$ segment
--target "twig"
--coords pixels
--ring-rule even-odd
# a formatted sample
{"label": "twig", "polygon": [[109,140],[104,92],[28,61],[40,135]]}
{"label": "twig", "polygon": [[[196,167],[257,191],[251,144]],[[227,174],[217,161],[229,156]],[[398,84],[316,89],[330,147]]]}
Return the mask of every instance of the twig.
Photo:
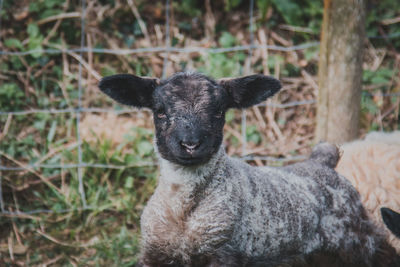
{"label": "twig", "polygon": [[307,33],[311,34],[315,34],[311,29],[304,27],[288,25],[279,25],[278,27],[281,29],[287,30],[295,32]]}
{"label": "twig", "polygon": [[49,42],[50,38],[55,34],[60,25],[62,21],[61,19],[56,22],[56,23],[47,35],[43,41],[42,44],[45,45]]}
{"label": "twig", "polygon": [[13,214],[6,213],[2,213],[1,217],[2,216],[12,218],[29,219],[36,221],[40,221],[42,219],[39,217],[35,216],[22,212],[20,213],[11,213]]}
{"label": "twig", "polygon": [[379,50],[375,48],[370,40],[367,40],[366,44],[368,48],[365,51],[370,53],[364,53],[368,56],[369,56],[373,57],[372,62],[373,60],[372,64],[363,63],[368,66],[366,68],[374,72],[379,68],[383,61],[386,55],[387,51],[386,49],[379,49]]}
{"label": "twig", "polygon": [[[66,101],[66,102],[70,109],[71,109],[75,108],[72,106],[70,98],[66,88],[67,77],[71,74],[69,70],[69,66],[68,61],[66,54],[67,53],[62,53],[62,60],[63,72],[63,76],[62,80],[58,82],[59,85],[62,91],[63,96]],[[64,46],[65,43],[63,38],[61,38],[62,45]]]}
{"label": "twig", "polygon": [[67,52],[68,54],[74,58],[79,62],[91,73],[93,77],[99,81],[102,77],[99,73],[90,67],[89,65],[82,57],[75,53],[71,52]]}
{"label": "twig", "polygon": [[[65,13],[59,15],[53,16],[54,18],[57,17],[57,21],[55,25],[52,28],[45,38],[42,43],[44,45],[46,45],[50,39],[56,32],[59,27],[60,26],[63,19],[67,17],[61,15],[69,14],[73,14],[71,13]],[[64,12],[68,9],[69,5],[69,0],[67,0],[64,5],[63,10]],[[80,17],[80,13],[79,12],[74,12],[79,14]],[[49,19],[53,17],[49,17],[45,19]]]}
{"label": "twig", "polygon": [[[69,258],[69,263],[74,267],[78,267],[78,264],[73,261],[76,259]],[[79,262],[81,261],[77,260],[75,261]]]}
{"label": "twig", "polygon": [[0,155],[4,156],[6,158],[15,163],[19,166],[34,174],[38,177],[47,185],[51,188],[55,190],[61,195],[62,195],[62,193],[60,189],[55,186],[55,185],[48,181],[48,179],[44,177],[40,174],[38,173],[32,168],[21,162],[6,154],[1,151],[0,150]]}
{"label": "twig", "polygon": [[[268,49],[266,48],[262,48],[261,51],[262,58],[263,72],[266,75],[270,75],[268,64]],[[261,43],[261,45],[265,47],[267,44],[267,38],[266,34],[264,30],[260,28],[258,32],[259,39]]]}
{"label": "twig", "polygon": [[59,260],[65,256],[63,255],[60,255],[56,256],[56,257],[45,262],[44,262],[42,266],[45,267],[46,267],[55,263]]}
{"label": "twig", "polygon": [[78,244],[70,244],[60,241],[53,237],[45,233],[40,230],[36,229],[36,232],[44,237],[49,240],[55,243],[63,246],[72,247],[82,247]]}
{"label": "twig", "polygon": [[82,64],[82,66],[86,68],[93,76],[94,77],[95,77],[99,82],[102,77],[98,72],[91,68],[89,64],[79,55],[74,52],[68,50],[62,49],[64,48],[58,45],[51,45],[49,44],[48,46],[59,49],[59,50],[66,51],[66,53],[76,59],[78,62]]}
{"label": "twig", "polygon": [[314,137],[314,133],[298,137],[293,143],[295,143],[295,144],[289,147],[287,146],[282,152],[282,154],[287,154],[291,151],[295,151],[305,147],[310,147],[310,143],[299,144],[300,142],[304,142],[310,140],[312,140]]}
{"label": "twig", "polygon": [[213,14],[210,2],[210,0],[206,0],[205,3],[206,10],[205,17],[205,32],[206,38],[208,41],[212,41],[214,38],[215,29],[216,21],[214,14]]}
{"label": "twig", "polygon": [[78,144],[77,142],[73,142],[73,143],[68,144],[64,146],[61,146],[55,149],[50,150],[48,153],[36,162],[35,163],[35,164],[39,164],[51,157],[55,154],[61,151],[68,150],[70,150],[76,147]]}
{"label": "twig", "polygon": [[251,155],[255,154],[265,156],[265,155],[269,155],[268,150],[270,150],[270,148],[262,146],[261,147],[257,147],[252,149],[250,149],[246,152]]}
{"label": "twig", "polygon": [[[117,55],[117,57],[121,60],[123,68],[125,68],[127,72],[133,72],[133,69],[130,67],[129,62],[126,56],[121,55]],[[117,49],[118,45],[112,38],[108,38],[107,43],[108,41],[108,43],[112,49]],[[91,49],[90,52],[92,53]]]}
{"label": "twig", "polygon": [[252,107],[254,113],[261,128],[264,130],[266,129],[266,124],[259,109],[259,107],[255,106]]}
{"label": "twig", "polygon": [[155,24],[157,25],[154,25],[154,29],[157,41],[157,44],[160,45],[164,42],[163,35],[161,28],[159,24]]}
{"label": "twig", "polygon": [[[398,106],[398,103],[395,104],[389,109],[384,113],[379,115],[381,121],[387,116],[394,111],[395,111]],[[400,99],[399,98],[397,102],[399,102]]]}
{"label": "twig", "polygon": [[308,72],[303,69],[302,68],[301,73],[307,83],[310,84],[313,89],[317,92],[319,90],[319,86],[318,85],[313,78]]}
{"label": "twig", "polygon": [[[40,180],[35,180],[30,182],[29,182],[22,184],[24,185],[17,186],[17,187],[10,184],[9,186],[14,190],[17,191],[22,191],[28,188],[32,185],[34,185],[42,183],[42,181]],[[48,181],[51,181],[58,178],[60,175],[61,174],[57,174],[47,178]]]}
{"label": "twig", "polygon": [[[67,196],[67,201],[69,200],[68,198],[69,195],[67,190],[70,188],[66,186],[66,177],[65,170],[63,169],[61,169],[61,190],[64,194],[65,195]],[[61,164],[65,163],[64,162],[62,158],[61,159]]]}
{"label": "twig", "polygon": [[274,116],[271,110],[271,108],[267,107],[266,110],[266,114],[269,124],[270,124],[273,131],[277,137],[281,145],[284,139],[283,135],[279,127],[275,121]]}
{"label": "twig", "polygon": [[13,262],[14,260],[13,244],[13,239],[11,235],[8,238],[8,248],[10,257]]}
{"label": "twig", "polygon": [[[88,97],[88,95],[90,92],[89,87],[91,84],[91,74],[89,71],[87,74],[87,85],[88,89],[86,90],[85,91],[85,96],[84,98],[86,103],[87,103],[90,101],[90,97]],[[88,52],[88,63],[91,69],[92,67],[93,69],[93,53],[90,49]],[[89,33],[88,32],[86,37],[87,41],[87,44],[89,48],[92,48],[92,42],[91,37]],[[85,105],[83,106],[88,106],[88,103],[87,105],[83,104]]]}
{"label": "twig", "polygon": [[36,78],[40,76],[44,71],[50,67],[51,67],[56,63],[54,62],[56,61],[52,60],[50,61],[33,75],[34,78]]}
{"label": "twig", "polygon": [[22,246],[23,246],[23,244],[20,237],[18,229],[16,225],[15,220],[11,220],[14,232],[19,245]]}
{"label": "twig", "polygon": [[276,33],[272,31],[271,32],[271,37],[278,42],[285,46],[290,46],[291,44],[291,42],[286,40],[280,36]]}
{"label": "twig", "polygon": [[[20,212],[19,206],[18,199],[16,195],[15,189],[13,187],[11,191],[12,191],[12,192],[14,203],[15,208],[17,212]],[[9,210],[10,212],[14,212],[13,211],[10,207]]]}
{"label": "twig", "polygon": [[17,76],[20,81],[24,84],[26,95],[30,95],[27,93],[29,92],[33,94],[36,95],[36,93],[34,89],[30,87],[30,78],[32,70],[33,67],[37,65],[37,63],[32,66],[30,66],[27,62],[24,57],[20,56],[18,56],[19,59],[25,67],[26,68],[25,77],[22,76],[24,75],[20,73],[22,72],[17,72]]}
{"label": "twig", "polygon": [[81,244],[77,243],[73,244],[70,244],[60,241],[53,237],[45,233],[40,230],[36,229],[36,232],[49,240],[57,244],[68,247],[78,247],[85,248],[90,246],[93,245],[93,242],[89,242],[85,244]]}
{"label": "twig", "polygon": [[61,20],[67,18],[78,18],[82,15],[81,14],[80,12],[70,12],[68,13],[64,13],[48,17],[38,21],[37,24],[40,25],[53,21],[57,20]]}
{"label": "twig", "polygon": [[[13,254],[25,254],[27,250],[27,248],[25,246],[21,245],[14,245],[14,243],[12,248]],[[5,253],[9,252],[9,246],[7,241],[7,244],[0,244],[0,253],[4,252]],[[1,263],[2,263],[1,259],[0,262]],[[25,266],[27,265],[22,265]],[[12,264],[11,266],[13,266]]]}
{"label": "twig", "polygon": [[239,140],[243,139],[242,138],[241,134],[237,131],[236,131],[231,127],[227,124],[226,123],[224,127],[226,131],[230,133],[234,136]]}
{"label": "twig", "polygon": [[255,157],[254,162],[255,162],[257,166],[264,166],[264,165],[260,159],[256,158]]}
{"label": "twig", "polygon": [[388,25],[398,23],[400,22],[400,16],[398,17],[387,19],[385,19],[381,21],[380,20],[381,24],[386,25]]}
{"label": "twig", "polygon": [[7,135],[9,128],[11,124],[12,116],[12,114],[8,114],[6,122],[4,128],[2,132],[0,132],[0,141]]}
{"label": "twig", "polygon": [[136,19],[138,22],[140,28],[145,37],[145,38],[150,46],[152,45],[150,37],[148,33],[147,28],[144,22],[141,17],[139,12],[133,0],[127,0],[129,6]]}
{"label": "twig", "polygon": [[277,60],[275,61],[274,72],[274,78],[275,76],[278,80],[279,79],[280,73],[280,64],[279,60]]}
{"label": "twig", "polygon": [[9,80],[9,77],[8,77],[4,75],[0,74],[0,79],[5,80]]}

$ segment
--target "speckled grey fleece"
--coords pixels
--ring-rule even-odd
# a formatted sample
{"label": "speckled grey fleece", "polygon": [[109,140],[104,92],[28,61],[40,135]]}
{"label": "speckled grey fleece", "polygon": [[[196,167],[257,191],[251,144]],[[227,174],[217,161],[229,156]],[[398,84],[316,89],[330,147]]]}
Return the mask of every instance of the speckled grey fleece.
{"label": "speckled grey fleece", "polygon": [[227,157],[222,147],[208,163],[199,167],[183,167],[161,159],[161,175],[158,187],[148,203],[141,218],[142,240],[142,261],[144,266],[394,266],[400,266],[393,249],[388,245],[378,229],[368,219],[359,199],[359,195],[349,182],[333,170],[339,156],[336,147],[325,143],[317,146],[308,161],[280,168],[264,167],[253,167],[239,160]]}
{"label": "speckled grey fleece", "polygon": [[158,186],[142,214],[141,223],[142,234],[141,263],[146,266],[283,266],[371,266],[400,267],[393,248],[389,246],[377,227],[369,221],[359,199],[358,194],[348,181],[333,170],[339,157],[337,149],[329,144],[318,145],[308,161],[281,168],[260,168],[252,167],[241,161],[228,157],[221,146],[226,111],[231,108],[246,108],[259,103],[278,92],[281,87],[280,82],[272,77],[257,74],[236,78],[216,80],[199,73],[177,73],[166,79],[147,78],[126,74],[118,74],[103,78],[99,85],[100,90],[120,103],[140,108],[146,107],[152,109],[156,133],[156,148],[159,152],[161,167],[161,175]]}

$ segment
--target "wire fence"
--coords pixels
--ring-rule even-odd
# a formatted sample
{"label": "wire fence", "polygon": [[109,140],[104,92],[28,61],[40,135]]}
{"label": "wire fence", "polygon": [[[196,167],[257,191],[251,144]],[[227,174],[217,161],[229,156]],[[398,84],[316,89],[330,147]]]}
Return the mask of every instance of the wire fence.
{"label": "wire fence", "polygon": [[[147,53],[155,53],[164,52],[162,78],[167,77],[167,66],[169,62],[169,53],[191,53],[195,52],[210,53],[223,53],[244,51],[248,51],[248,63],[252,57],[254,49],[266,49],[276,51],[287,52],[306,49],[319,46],[319,42],[314,42],[291,46],[263,45],[258,45],[254,43],[254,0],[249,1],[249,28],[250,44],[237,46],[218,48],[192,47],[176,48],[178,47],[171,47],[170,28],[170,0],[165,0],[165,46],[161,47],[149,47],[130,49],[109,49],[85,47],[86,0],[81,0],[81,31],[80,48],[68,49],[61,48],[53,49],[37,49],[25,51],[0,51],[0,56],[22,56],[31,55],[37,53],[47,54],[78,53],[79,68],[78,85],[78,104],[76,108],[58,109],[40,109],[5,111],[0,111],[0,115],[11,115],[22,116],[41,113],[48,114],[57,114],[70,113],[76,115],[76,132],[78,153],[77,164],[21,164],[17,167],[3,166],[1,160],[3,155],[0,155],[0,205],[1,213],[5,215],[15,215],[19,216],[46,213],[61,213],[86,210],[95,208],[88,205],[86,199],[82,170],[88,167],[95,168],[122,169],[131,167],[148,166],[154,165],[154,162],[142,162],[139,164],[123,166],[104,164],[96,164],[84,162],[82,156],[82,142],[80,134],[80,124],[81,114],[90,112],[124,114],[138,111],[131,109],[127,109],[117,110],[109,108],[86,108],[82,107],[82,83],[83,53],[95,53],[117,55],[125,55]],[[82,203],[82,207],[77,209],[67,209],[54,211],[46,209],[39,209],[28,211],[8,211],[5,206],[2,189],[2,171],[17,171],[43,169],[41,168],[56,169],[69,169],[76,168],[78,172],[79,191]],[[246,121],[246,111],[242,111],[241,122],[242,146],[242,158],[245,160],[252,160],[257,159],[275,162],[281,162],[296,161],[304,159],[303,155],[284,158],[267,157],[246,155],[247,140],[246,135],[247,122]],[[259,104],[258,106],[272,107],[277,108],[289,108],[302,105],[310,105],[315,104],[316,100],[308,100],[304,101],[296,101],[282,104],[276,103],[267,103]],[[379,94],[385,96],[400,96],[400,93],[392,93],[390,94]],[[251,72],[249,65],[245,69],[245,75]],[[0,0],[0,15],[3,6],[3,0]],[[0,33],[2,24],[0,16]],[[371,96],[376,94],[369,93]]]}

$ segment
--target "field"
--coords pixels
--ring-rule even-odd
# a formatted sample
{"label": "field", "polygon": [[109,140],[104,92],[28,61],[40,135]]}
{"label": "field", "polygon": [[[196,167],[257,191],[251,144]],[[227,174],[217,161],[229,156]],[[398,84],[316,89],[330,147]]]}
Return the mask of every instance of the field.
{"label": "field", "polygon": [[[280,93],[265,104],[245,111],[231,110],[227,113],[224,140],[228,154],[239,157],[247,156],[250,163],[256,165],[282,165],[308,154],[313,143],[316,111],[318,44],[322,19],[322,2],[315,0],[288,1],[270,0],[255,0],[252,21],[248,1],[240,0],[208,1],[184,0],[168,1],[72,0],[11,1],[3,0],[0,5],[0,51],[15,52],[35,51],[24,54],[0,54],[0,167],[2,204],[0,218],[0,266],[134,266],[137,260],[140,231],[139,220],[142,209],[154,189],[158,172],[153,146],[152,115],[148,110],[140,111],[117,105],[102,95],[96,86],[102,76],[118,73],[129,73],[146,76],[164,77],[178,71],[195,70],[218,78],[256,73],[262,73],[280,78],[284,86]],[[373,130],[399,130],[400,90],[400,11],[395,2],[374,0],[369,3],[366,29],[369,37],[365,42],[361,127],[360,137]],[[276,45],[289,50],[266,49]],[[162,49],[166,44],[173,49],[167,53]],[[305,44],[306,49],[291,49]],[[88,49],[81,53],[82,44]],[[143,47],[148,51],[134,51]],[[109,49],[122,53],[108,53]]]}

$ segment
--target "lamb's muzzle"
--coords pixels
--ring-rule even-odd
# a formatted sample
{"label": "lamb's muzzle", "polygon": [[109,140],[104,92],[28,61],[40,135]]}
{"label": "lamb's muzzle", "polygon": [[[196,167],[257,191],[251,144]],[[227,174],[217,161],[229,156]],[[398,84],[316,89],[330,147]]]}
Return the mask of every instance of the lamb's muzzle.
{"label": "lamb's muzzle", "polygon": [[[259,103],[279,90],[281,84],[273,78],[261,75],[253,75],[235,79],[214,80],[203,75],[194,73],[179,73],[166,80],[160,82],[155,79],[147,79],[129,75],[118,75],[105,78],[100,84],[100,89],[119,102],[138,107],[149,107],[153,110],[156,133],[156,148],[160,157],[160,179],[155,192],[149,201],[141,217],[142,242],[141,261],[145,266],[275,266],[286,264],[325,266],[398,266],[399,261],[393,248],[388,245],[380,230],[368,219],[357,192],[348,181],[333,170],[339,156],[337,148],[326,143],[317,146],[309,160],[282,168],[253,167],[239,160],[227,156],[221,144],[225,111],[230,108],[244,108]],[[181,145],[186,137],[192,144]],[[196,143],[196,149],[187,149]]]}

